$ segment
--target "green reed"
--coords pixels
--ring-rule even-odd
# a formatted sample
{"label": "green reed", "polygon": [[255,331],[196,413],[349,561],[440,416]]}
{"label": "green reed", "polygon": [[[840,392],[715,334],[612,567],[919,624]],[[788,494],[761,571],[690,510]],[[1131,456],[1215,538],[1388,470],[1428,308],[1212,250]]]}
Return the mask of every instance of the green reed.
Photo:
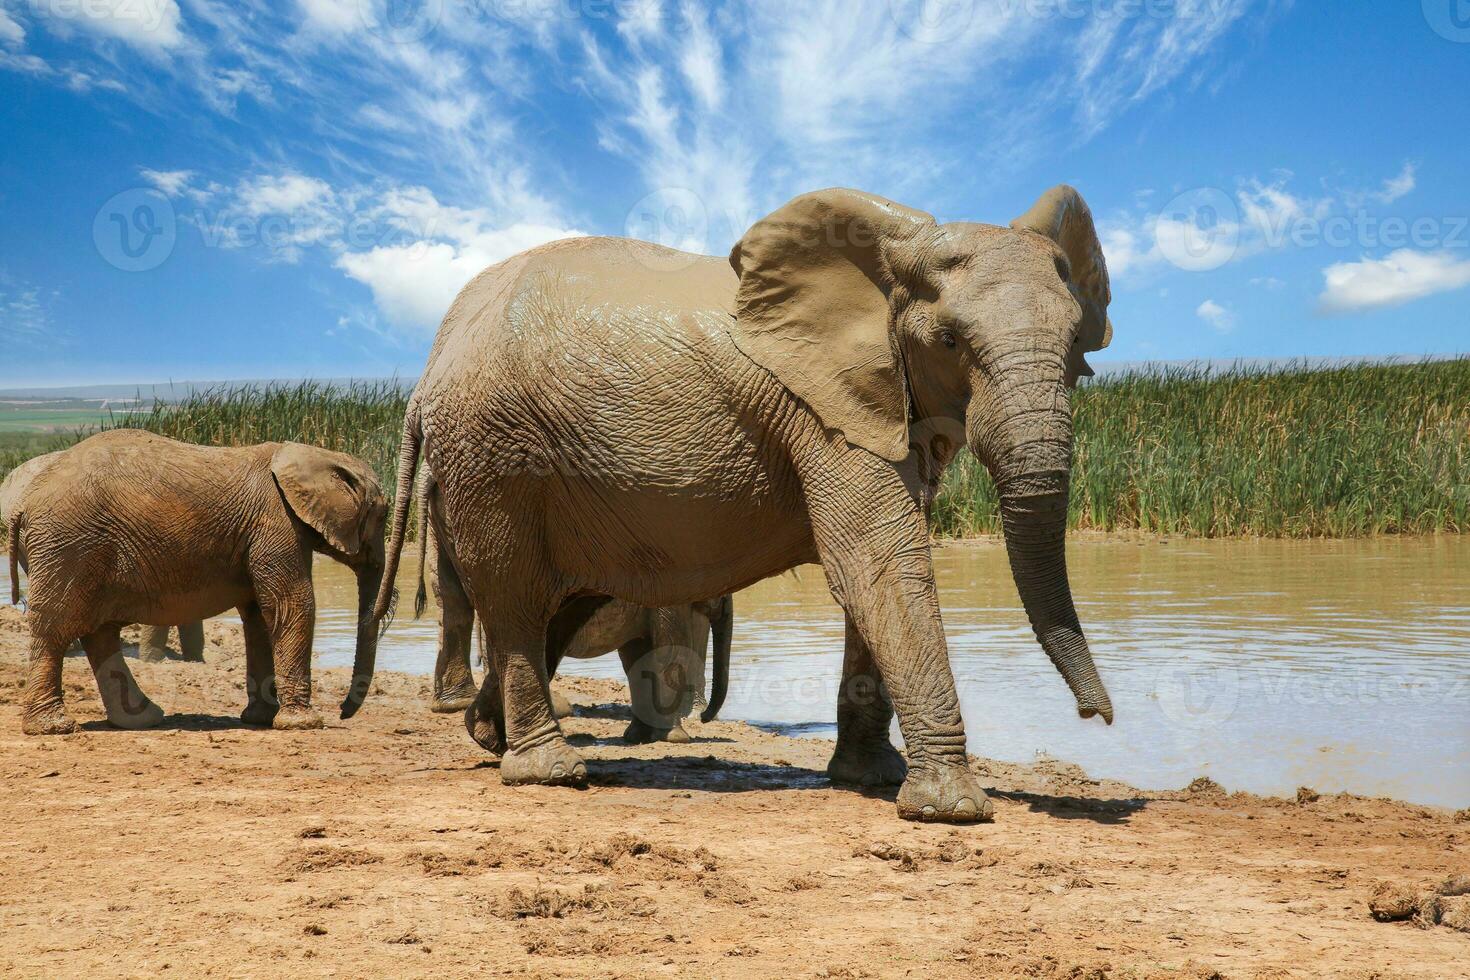
{"label": "green reed", "polygon": [[[1470,358],[1424,363],[1265,371],[1164,368],[1110,375],[1084,383],[1074,395],[1075,452],[1070,521],[1073,528],[1218,536],[1251,535],[1298,537],[1470,531]],[[138,427],[190,442],[228,445],[292,439],[358,455],[369,462],[392,493],[406,392],[394,381],[331,385],[319,383],[218,388],[102,420],[102,428]],[[936,535],[965,536],[998,531],[997,499],[988,473],[966,452],[948,472],[932,516]],[[76,440],[86,432],[0,447],[0,475],[29,455]]]}
{"label": "green reed", "polygon": [[201,390],[175,402],[154,401],[150,408],[135,412],[115,414],[103,420],[102,429],[140,428],[186,442],[215,445],[245,445],[273,441],[295,441],[355,455],[372,465],[387,491],[392,494],[407,393],[396,381],[354,382],[336,385],[310,381],[292,384],[257,386],[230,386]]}
{"label": "green reed", "polygon": [[[1163,368],[1100,377],[1082,385],[1074,396],[1074,466],[1069,524],[1075,528],[1219,536],[1250,535],[1297,537],[1470,531],[1470,358],[1422,363],[1265,371]],[[998,531],[997,498],[990,477],[966,452],[949,471],[933,512],[936,533],[952,537]]]}

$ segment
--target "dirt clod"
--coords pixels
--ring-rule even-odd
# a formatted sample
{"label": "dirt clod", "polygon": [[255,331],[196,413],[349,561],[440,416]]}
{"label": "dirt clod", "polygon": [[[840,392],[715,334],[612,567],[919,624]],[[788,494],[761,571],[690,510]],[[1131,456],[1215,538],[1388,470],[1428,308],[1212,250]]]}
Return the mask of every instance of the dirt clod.
{"label": "dirt clod", "polygon": [[1454,896],[1441,899],[1440,924],[1451,929],[1462,932],[1470,933],[1470,896]]}
{"label": "dirt clod", "polygon": [[1296,790],[1295,796],[1297,804],[1302,805],[1308,804],[1316,802],[1320,799],[1320,794],[1310,787],[1302,786]]}
{"label": "dirt clod", "polygon": [[1369,911],[1373,918],[1382,922],[1400,921],[1408,919],[1414,915],[1419,905],[1419,892],[1414,889],[1400,883],[1383,881],[1377,884],[1369,900]]}

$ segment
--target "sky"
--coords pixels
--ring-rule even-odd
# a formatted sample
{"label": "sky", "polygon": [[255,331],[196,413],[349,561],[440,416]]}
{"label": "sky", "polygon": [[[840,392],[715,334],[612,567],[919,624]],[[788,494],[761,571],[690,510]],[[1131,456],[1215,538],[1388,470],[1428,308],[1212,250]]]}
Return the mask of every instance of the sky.
{"label": "sky", "polygon": [[1114,344],[1090,360],[1417,356],[1470,351],[1470,0],[584,0],[0,0],[0,386],[418,374],[442,314],[458,289],[484,267],[542,242],[578,234],[627,235],[720,255],[755,221],[799,193],[831,186],[858,187],[947,219],[1007,223],[1057,182],[1076,185],[1094,210],[1112,277]]}

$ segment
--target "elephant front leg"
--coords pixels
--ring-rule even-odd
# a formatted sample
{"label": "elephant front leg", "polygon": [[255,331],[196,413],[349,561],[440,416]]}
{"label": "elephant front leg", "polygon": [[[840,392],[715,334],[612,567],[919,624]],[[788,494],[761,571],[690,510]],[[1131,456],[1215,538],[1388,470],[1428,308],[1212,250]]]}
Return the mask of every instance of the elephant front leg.
{"label": "elephant front leg", "polygon": [[492,670],[498,673],[505,728],[506,750],[501,763],[501,777],[504,784],[584,785],[587,778],[586,765],[579,753],[567,742],[553,713],[545,662],[545,624],[507,624],[486,629],[489,645],[487,654]]}
{"label": "elephant front leg", "polygon": [[322,717],[311,706],[311,657],[315,617],[314,596],[308,579],[304,588],[268,598],[261,596],[259,605],[270,636],[276,674],[276,689],[279,707],[271,723],[273,728],[280,730],[315,729],[324,727]]}
{"label": "elephant front leg", "polygon": [[244,631],[246,652],[247,704],[240,717],[244,724],[271,726],[279,710],[273,651],[269,630],[258,606],[252,604],[238,609]]}
{"label": "elephant front leg", "polygon": [[[869,650],[895,710],[907,748],[908,770],[897,798],[898,814],[907,819],[954,822],[991,820],[993,807],[968,767],[965,736],[939,608],[925,523],[918,503],[889,465],[866,453],[846,452],[842,468],[827,485],[842,488],[825,494],[808,493],[815,538],[832,592]],[[868,753],[871,758],[876,714],[866,715]]]}
{"label": "elephant front leg", "polygon": [[137,684],[122,653],[118,626],[102,628],[83,638],[83,646],[94,675],[109,723],[122,729],[146,729],[160,724],[165,716],[163,710],[143,693]]}
{"label": "elephant front leg", "polygon": [[474,624],[474,611],[452,564],[441,550],[436,549],[438,558],[431,556],[429,560],[437,562],[437,572],[432,581],[440,609],[439,649],[434,674],[434,694],[430,710],[440,713],[459,712],[470,707],[476,698],[476,687],[470,661]]}
{"label": "elephant front leg", "polygon": [[843,675],[837,702],[837,744],[827,768],[828,775],[835,782],[867,786],[888,786],[902,784],[908,772],[907,763],[891,743],[889,734],[894,711],[871,651],[849,615],[846,619],[846,632]]}

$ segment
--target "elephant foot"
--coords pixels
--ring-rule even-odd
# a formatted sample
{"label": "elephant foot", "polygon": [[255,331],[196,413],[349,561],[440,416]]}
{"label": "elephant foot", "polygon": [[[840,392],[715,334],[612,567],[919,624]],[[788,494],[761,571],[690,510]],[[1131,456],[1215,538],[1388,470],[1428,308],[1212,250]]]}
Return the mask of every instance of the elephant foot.
{"label": "elephant foot", "polygon": [[137,709],[108,711],[108,723],[114,727],[126,730],[142,730],[152,728],[162,723],[165,717],[164,710],[151,700],[147,700]]}
{"label": "elephant foot", "polygon": [[667,730],[652,727],[642,720],[635,718],[626,728],[622,736],[625,743],[631,745],[646,744],[662,740]]}
{"label": "elephant foot", "polygon": [[552,689],[550,693],[550,699],[553,717],[560,719],[573,716],[574,712],[571,702],[559,691]]}
{"label": "elephant foot", "polygon": [[250,701],[240,715],[240,719],[244,724],[267,727],[271,726],[278,712],[278,706],[263,700]]}
{"label": "elephant foot", "polygon": [[463,711],[474,703],[478,692],[474,687],[466,689],[454,689],[435,694],[430,706],[431,712],[448,714]]}
{"label": "elephant foot", "polygon": [[962,764],[942,768],[911,771],[897,795],[897,807],[900,817],[910,820],[953,823],[986,822],[993,820],[993,806],[971,772]]}
{"label": "elephant foot", "polygon": [[693,741],[691,737],[684,728],[681,723],[677,723],[665,733],[662,740],[668,742],[678,744],[687,744]]}
{"label": "elephant foot", "polygon": [[465,710],[464,715],[465,727],[471,739],[492,755],[502,756],[506,750],[506,742],[502,731],[493,718],[482,716],[478,709],[478,700],[474,700]]}
{"label": "elephant foot", "polygon": [[500,770],[504,785],[525,785],[530,784],[576,786],[584,786],[587,781],[587,767],[580,755],[560,735],[526,749],[512,749],[503,755]]}
{"label": "elephant foot", "polygon": [[319,729],[324,728],[322,716],[317,712],[309,707],[293,707],[281,706],[270,723],[272,728],[278,730],[296,730]]}
{"label": "elephant foot", "polygon": [[77,726],[75,721],[66,711],[64,707],[57,705],[57,707],[23,715],[22,730],[25,735],[64,735],[73,733]]}
{"label": "elephant foot", "polygon": [[202,652],[184,651],[182,655],[182,661],[188,663],[204,663],[206,662]]}
{"label": "elephant foot", "polygon": [[893,786],[903,784],[908,774],[908,766],[903,757],[886,739],[864,745],[844,744],[840,738],[826,771],[832,782],[867,787]]}
{"label": "elephant foot", "polygon": [[157,647],[147,647],[139,645],[138,652],[140,661],[146,663],[161,663],[168,659],[168,649]]}

